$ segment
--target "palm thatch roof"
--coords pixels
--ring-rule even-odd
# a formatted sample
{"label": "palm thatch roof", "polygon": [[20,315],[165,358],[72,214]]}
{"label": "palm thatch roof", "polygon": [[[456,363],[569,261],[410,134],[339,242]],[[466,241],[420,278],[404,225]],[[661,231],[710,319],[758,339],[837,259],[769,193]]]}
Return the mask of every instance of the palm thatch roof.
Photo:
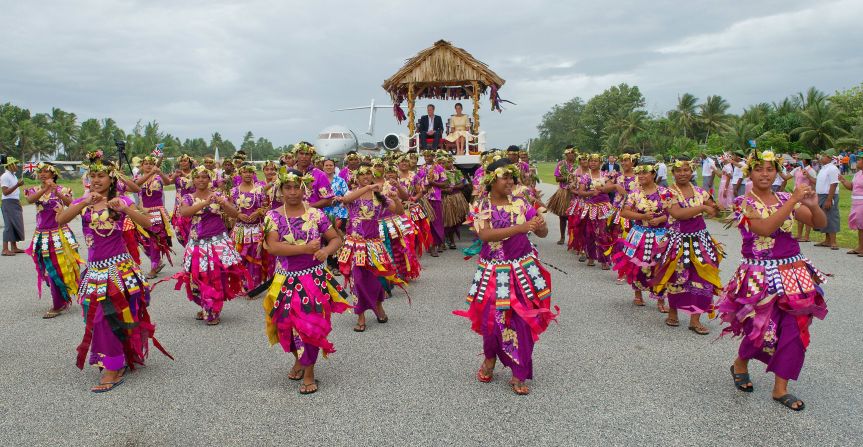
{"label": "palm thatch roof", "polygon": [[413,84],[415,92],[417,98],[440,96],[441,89],[458,88],[468,97],[475,81],[478,85],[479,93],[484,93],[489,86],[499,88],[506,82],[483,63],[476,59],[469,53],[463,49],[453,46],[449,41],[439,40],[432,46],[420,52],[412,58],[407,60],[406,64],[392,76],[383,82],[383,88],[392,96],[393,100],[406,97],[409,84]]}

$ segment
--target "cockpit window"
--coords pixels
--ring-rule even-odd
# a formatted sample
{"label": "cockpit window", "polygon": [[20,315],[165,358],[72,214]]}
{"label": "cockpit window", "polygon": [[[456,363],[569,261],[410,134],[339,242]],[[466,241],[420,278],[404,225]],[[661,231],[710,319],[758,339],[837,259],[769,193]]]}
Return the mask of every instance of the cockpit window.
{"label": "cockpit window", "polygon": [[319,134],[318,139],[329,139],[329,134],[325,133],[321,133],[323,134]]}

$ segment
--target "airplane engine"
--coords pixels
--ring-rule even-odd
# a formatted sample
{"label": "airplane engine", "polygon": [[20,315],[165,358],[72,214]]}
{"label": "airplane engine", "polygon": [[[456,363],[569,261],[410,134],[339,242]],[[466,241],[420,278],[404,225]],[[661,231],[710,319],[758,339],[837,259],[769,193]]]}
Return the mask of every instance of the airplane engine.
{"label": "airplane engine", "polygon": [[396,151],[400,150],[400,139],[398,135],[393,133],[390,133],[385,136],[383,140],[383,146],[385,150],[390,151]]}

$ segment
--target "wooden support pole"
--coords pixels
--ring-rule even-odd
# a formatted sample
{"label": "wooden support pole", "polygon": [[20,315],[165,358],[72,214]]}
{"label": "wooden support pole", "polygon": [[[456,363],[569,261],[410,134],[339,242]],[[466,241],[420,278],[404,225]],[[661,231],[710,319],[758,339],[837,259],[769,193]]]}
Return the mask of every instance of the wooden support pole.
{"label": "wooden support pole", "polygon": [[415,129],[415,113],[414,109],[415,105],[414,84],[411,82],[408,86],[407,100],[408,110],[408,115],[407,115],[409,130],[409,137],[414,135]]}

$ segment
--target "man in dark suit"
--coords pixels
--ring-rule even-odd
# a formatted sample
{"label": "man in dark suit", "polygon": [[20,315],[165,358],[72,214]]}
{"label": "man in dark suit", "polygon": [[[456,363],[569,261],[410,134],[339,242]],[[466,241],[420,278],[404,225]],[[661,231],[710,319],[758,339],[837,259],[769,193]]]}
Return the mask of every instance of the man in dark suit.
{"label": "man in dark suit", "polygon": [[613,155],[609,155],[606,162],[601,167],[601,171],[606,172],[612,171],[620,173],[621,171],[620,165],[616,161],[616,157]]}
{"label": "man in dark suit", "polygon": [[425,139],[429,137],[433,138],[432,147],[430,147],[434,150],[438,149],[440,141],[444,128],[442,118],[434,114],[435,106],[430,103],[427,107],[427,115],[422,116],[419,121],[418,136],[421,149],[427,149],[428,147]]}

